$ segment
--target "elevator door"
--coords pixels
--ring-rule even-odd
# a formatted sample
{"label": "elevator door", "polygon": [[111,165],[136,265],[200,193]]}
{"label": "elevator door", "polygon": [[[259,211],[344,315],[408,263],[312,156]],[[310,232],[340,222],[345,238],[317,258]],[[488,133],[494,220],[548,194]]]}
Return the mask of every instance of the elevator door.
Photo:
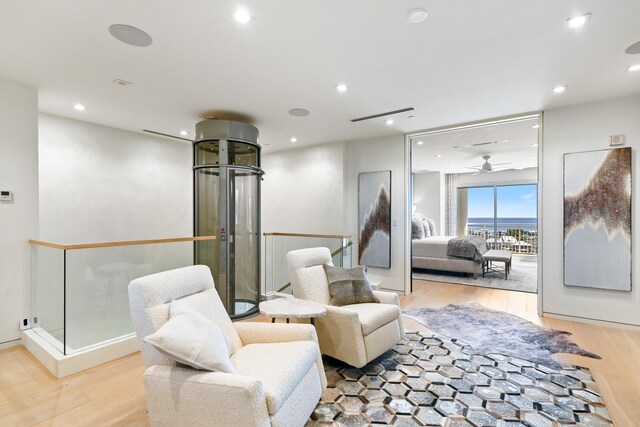
{"label": "elevator door", "polygon": [[196,232],[198,236],[216,236],[216,240],[196,242],[196,263],[209,266],[212,272],[216,289],[229,314],[233,317],[242,317],[257,311],[260,293],[259,262],[260,239],[259,220],[259,188],[260,172],[246,167],[224,166],[213,166],[196,169]]}

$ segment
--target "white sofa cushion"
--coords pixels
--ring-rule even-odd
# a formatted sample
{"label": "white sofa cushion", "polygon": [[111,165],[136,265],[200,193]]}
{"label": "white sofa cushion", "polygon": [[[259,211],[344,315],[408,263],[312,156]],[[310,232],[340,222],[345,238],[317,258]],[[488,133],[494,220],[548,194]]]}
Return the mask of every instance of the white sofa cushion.
{"label": "white sofa cushion", "polygon": [[261,382],[264,388],[268,412],[271,415],[275,414],[315,364],[319,354],[318,345],[311,341],[291,341],[293,342],[248,344],[240,349],[231,356],[231,361],[239,374],[256,378]]}
{"label": "white sofa cushion", "polygon": [[399,306],[388,304],[366,303],[364,304],[355,304],[342,306],[342,308],[357,312],[360,320],[363,335],[367,335],[381,327],[397,319],[401,314]]}
{"label": "white sofa cushion", "polygon": [[230,363],[228,340],[223,331],[210,320],[195,310],[191,308],[186,303],[173,300],[171,304],[170,311],[170,319],[154,333],[144,338],[144,341],[153,345],[159,350],[178,362],[199,369],[229,373],[236,373],[234,366]]}

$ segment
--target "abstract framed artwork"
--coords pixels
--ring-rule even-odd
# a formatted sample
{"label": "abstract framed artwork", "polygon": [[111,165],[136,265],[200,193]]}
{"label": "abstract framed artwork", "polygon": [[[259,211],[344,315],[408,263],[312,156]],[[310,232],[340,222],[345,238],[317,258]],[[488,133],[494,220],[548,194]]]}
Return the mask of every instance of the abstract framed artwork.
{"label": "abstract framed artwork", "polygon": [[358,223],[359,231],[358,260],[359,264],[373,267],[390,268],[391,262],[391,171],[360,173],[358,179]]}
{"label": "abstract framed artwork", "polygon": [[632,152],[630,147],[564,154],[564,285],[571,286],[627,291],[631,291],[632,239]]}

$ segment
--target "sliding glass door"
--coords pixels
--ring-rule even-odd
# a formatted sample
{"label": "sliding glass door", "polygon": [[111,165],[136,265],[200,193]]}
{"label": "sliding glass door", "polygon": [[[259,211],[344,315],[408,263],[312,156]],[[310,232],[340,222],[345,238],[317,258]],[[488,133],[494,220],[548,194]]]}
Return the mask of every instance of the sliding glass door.
{"label": "sliding glass door", "polygon": [[537,184],[524,184],[522,185],[500,185],[458,188],[458,234],[474,235],[484,237],[489,248],[509,250],[516,253],[537,254]]}

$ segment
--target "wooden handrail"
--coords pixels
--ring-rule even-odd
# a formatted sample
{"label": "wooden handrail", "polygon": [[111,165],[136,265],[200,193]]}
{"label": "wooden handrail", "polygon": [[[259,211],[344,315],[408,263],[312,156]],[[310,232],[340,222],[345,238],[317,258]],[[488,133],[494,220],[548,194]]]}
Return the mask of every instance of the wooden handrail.
{"label": "wooden handrail", "polygon": [[351,238],[351,235],[329,235],[315,234],[293,233],[270,232],[266,232],[268,233],[263,233],[263,236],[278,236],[297,237],[301,237],[322,238]]}
{"label": "wooden handrail", "polygon": [[216,236],[201,236],[197,237],[192,237],[170,238],[160,239],[140,240],[109,242],[82,244],[62,244],[47,242],[36,240],[29,240],[30,244],[64,250],[72,250],[96,248],[117,247],[138,245],[155,244],[181,242],[206,241],[216,240]]}

